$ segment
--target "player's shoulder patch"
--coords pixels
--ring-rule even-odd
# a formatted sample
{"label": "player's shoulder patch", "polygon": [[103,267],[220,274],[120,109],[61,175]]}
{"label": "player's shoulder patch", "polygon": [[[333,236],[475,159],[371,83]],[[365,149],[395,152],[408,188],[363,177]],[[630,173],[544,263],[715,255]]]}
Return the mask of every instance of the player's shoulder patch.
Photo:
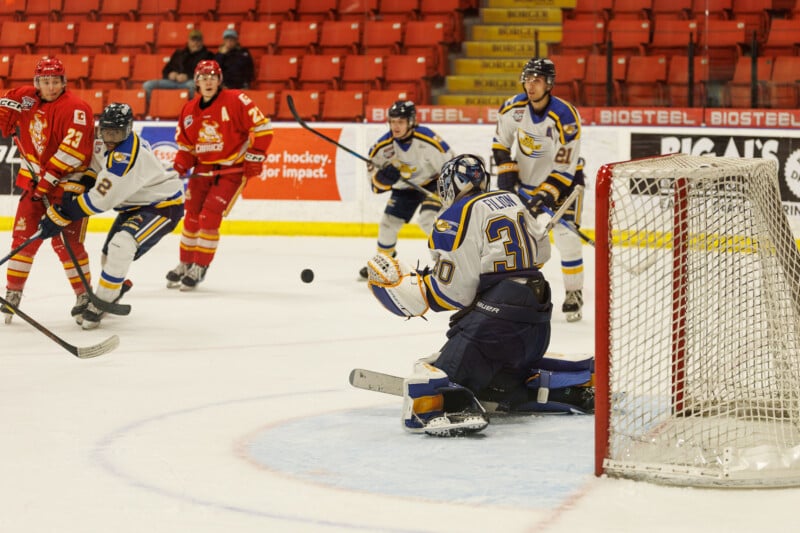
{"label": "player's shoulder patch", "polygon": [[503,115],[515,109],[523,107],[527,105],[529,101],[528,97],[526,93],[520,93],[506,100],[500,107],[498,114]]}

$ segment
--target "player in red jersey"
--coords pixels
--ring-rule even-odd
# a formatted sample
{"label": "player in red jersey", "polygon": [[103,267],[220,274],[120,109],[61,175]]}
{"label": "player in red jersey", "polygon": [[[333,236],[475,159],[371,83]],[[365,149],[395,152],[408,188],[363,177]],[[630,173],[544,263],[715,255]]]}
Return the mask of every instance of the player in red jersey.
{"label": "player in red jersey", "polygon": [[184,106],[179,117],[176,135],[178,150],[172,167],[184,176],[194,167],[194,174],[188,182],[186,194],[184,222],[180,245],[180,262],[176,268],[167,273],[167,287],[193,290],[204,278],[207,269],[214,257],[219,239],[219,229],[223,217],[229,212],[248,179],[260,176],[273,133],[270,121],[247,95],[238,89],[222,89],[222,70],[215,60],[203,60],[197,66],[193,75],[198,89],[196,97]]}
{"label": "player in red jersey", "polygon": [[[94,122],[90,105],[66,89],[66,76],[63,64],[58,58],[43,57],[35,68],[33,84],[11,89],[0,100],[0,130],[3,136],[12,136],[19,127],[19,141],[30,163],[21,165],[15,184],[22,190],[15,217],[12,238],[12,250],[20,245],[37,231],[39,222],[46,210],[42,199],[46,197],[50,204],[59,205],[65,193],[81,194],[87,187],[87,183],[81,182],[82,172],[91,161],[94,137]],[[88,297],[62,239],[67,240],[88,280],[90,279],[88,256],[83,244],[85,234],[86,218],[69,224],[60,236],[52,239],[52,245],[61,262],[77,298],[70,314],[79,317],[88,304]],[[43,241],[36,239],[10,259],[7,270],[7,300],[15,305],[19,303],[36,254]],[[9,324],[13,315],[11,309],[4,307],[0,310],[6,314],[5,322]]]}

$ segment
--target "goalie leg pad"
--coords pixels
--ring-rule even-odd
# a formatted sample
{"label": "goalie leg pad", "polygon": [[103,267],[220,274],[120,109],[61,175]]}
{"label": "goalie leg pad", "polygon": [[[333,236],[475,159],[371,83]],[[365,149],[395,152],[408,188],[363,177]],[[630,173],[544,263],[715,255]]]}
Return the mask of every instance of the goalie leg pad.
{"label": "goalie leg pad", "polygon": [[394,258],[383,254],[378,254],[367,262],[368,278],[368,286],[372,293],[385,308],[394,314],[404,317],[412,317],[423,316],[428,309],[428,305],[424,285],[420,276],[408,266]]}
{"label": "goalie leg pad", "polygon": [[560,414],[590,414],[594,412],[594,388],[592,384],[592,373],[590,368],[580,370],[570,371],[534,370],[533,376],[526,382],[529,390],[529,398],[528,402],[514,406],[514,411],[525,412]]}
{"label": "goalie leg pad", "polygon": [[489,423],[484,410],[470,390],[451,382],[444,372],[423,361],[418,361],[415,365],[413,375],[405,379],[403,385],[404,396],[402,422],[404,429],[412,433],[423,433],[441,437],[462,435],[483,430]]}

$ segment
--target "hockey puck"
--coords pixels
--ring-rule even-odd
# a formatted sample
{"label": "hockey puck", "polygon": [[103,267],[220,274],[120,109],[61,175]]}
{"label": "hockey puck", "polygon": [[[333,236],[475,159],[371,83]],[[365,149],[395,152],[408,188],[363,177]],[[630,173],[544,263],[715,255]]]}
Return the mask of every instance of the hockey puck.
{"label": "hockey puck", "polygon": [[310,269],[304,269],[301,273],[301,280],[305,283],[310,283],[313,281],[314,277],[314,272]]}

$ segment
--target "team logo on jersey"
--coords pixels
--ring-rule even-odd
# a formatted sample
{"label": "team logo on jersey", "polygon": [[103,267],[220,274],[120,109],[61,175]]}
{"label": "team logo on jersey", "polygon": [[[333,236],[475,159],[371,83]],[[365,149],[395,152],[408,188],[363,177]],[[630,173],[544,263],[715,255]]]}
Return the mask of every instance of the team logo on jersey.
{"label": "team logo on jersey", "polygon": [[440,219],[436,220],[435,225],[436,230],[443,233],[449,231],[451,227],[451,225],[447,220]]}
{"label": "team logo on jersey", "polygon": [[517,122],[519,122],[523,119],[524,115],[524,109],[515,109],[512,113],[512,119]]}
{"label": "team logo on jersey", "polygon": [[29,96],[24,96],[22,99],[21,105],[23,110],[29,110],[33,108],[36,102],[37,101],[33,98]]}
{"label": "team logo on jersey", "polygon": [[219,131],[220,125],[215,121],[203,120],[198,133],[198,138],[196,144],[196,152],[201,153],[217,151],[221,151],[223,148],[223,137]]}
{"label": "team logo on jersey", "polygon": [[184,119],[184,128],[186,128],[190,127],[193,123],[193,119],[192,115],[187,115]]}
{"label": "team logo on jersey", "polygon": [[130,154],[118,152],[114,152],[112,155],[112,159],[113,159],[115,163],[121,163],[125,162],[126,163],[128,162],[130,158]]}
{"label": "team logo on jersey", "polygon": [[543,155],[542,151],[544,146],[542,142],[534,135],[528,133],[521,129],[517,129],[517,140],[520,152],[529,157],[537,158]]}
{"label": "team logo on jersey", "polygon": [[48,123],[44,115],[41,111],[37,111],[29,124],[29,132],[31,140],[38,155],[41,154],[46,145],[47,139],[46,131],[48,127]]}
{"label": "team logo on jersey", "polygon": [[74,112],[73,121],[76,124],[81,125],[85,125],[87,124],[87,120],[85,112],[82,110],[77,110],[77,108]]}

